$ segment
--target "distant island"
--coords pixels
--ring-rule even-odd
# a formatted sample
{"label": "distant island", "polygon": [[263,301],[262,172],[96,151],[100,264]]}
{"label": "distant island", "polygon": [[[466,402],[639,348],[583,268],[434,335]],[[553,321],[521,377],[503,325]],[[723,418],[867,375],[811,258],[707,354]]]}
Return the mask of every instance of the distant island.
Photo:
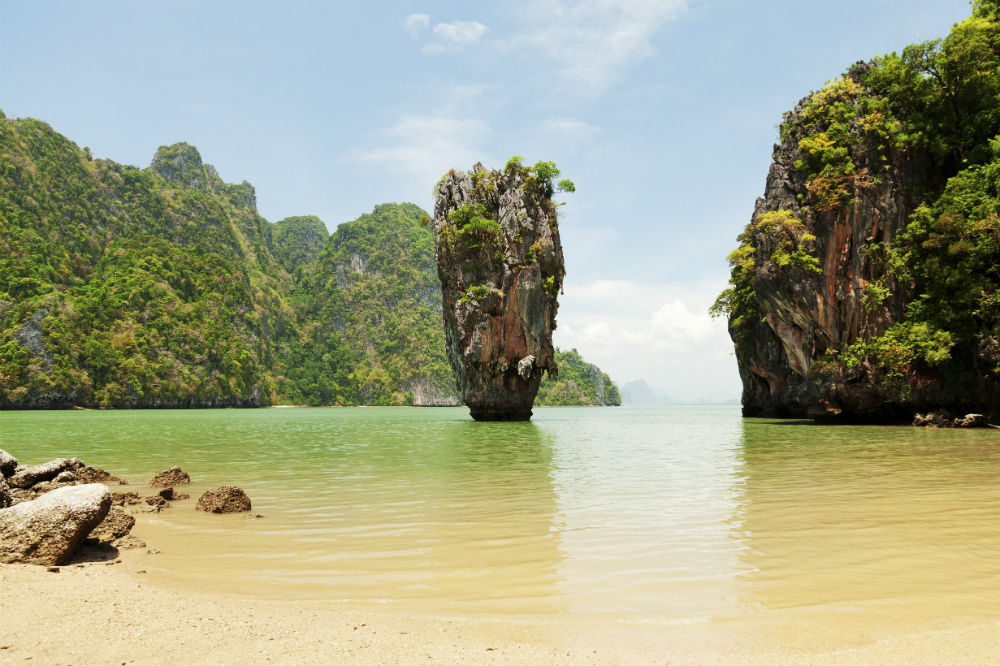
{"label": "distant island", "polygon": [[904,50],[854,64],[843,75],[800,101],[784,118],[763,195],[731,256],[731,284],[714,305],[713,314],[727,316],[743,384],[744,415],[802,416],[865,421],[910,421],[918,411],[996,414],[1000,405],[1000,28],[1000,6],[995,0],[974,2],[971,17],[953,27],[946,38],[908,46]]}
{"label": "distant island", "polygon": [[[37,119],[9,119],[0,112],[0,408],[133,407],[167,408],[296,405],[459,405],[455,382],[445,354],[441,297],[428,214],[413,204],[386,203],[329,233],[321,219],[304,215],[270,223],[258,213],[253,185],[225,183],[192,145],[182,143],[161,147],[145,169],[97,158]],[[576,372],[574,364],[586,365],[575,351],[567,357],[567,376],[544,384],[537,404],[617,404],[617,390],[604,373]]]}

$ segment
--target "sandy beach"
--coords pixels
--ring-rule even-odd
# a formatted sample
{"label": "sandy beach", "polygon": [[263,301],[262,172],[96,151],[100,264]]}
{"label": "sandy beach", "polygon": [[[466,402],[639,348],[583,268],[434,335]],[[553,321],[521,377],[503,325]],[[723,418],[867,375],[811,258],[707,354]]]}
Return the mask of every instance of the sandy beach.
{"label": "sandy beach", "polygon": [[351,663],[406,664],[523,663],[555,664],[712,663],[995,663],[1000,655],[1000,622],[969,625],[947,619],[928,626],[881,633],[838,623],[837,632],[823,632],[819,618],[777,617],[753,625],[722,620],[682,626],[665,623],[620,623],[569,616],[438,616],[344,608],[334,603],[275,601],[160,588],[145,581],[139,558],[126,552],[117,562],[85,561],[61,567],[57,573],[32,565],[0,565],[0,664],[328,664]]}

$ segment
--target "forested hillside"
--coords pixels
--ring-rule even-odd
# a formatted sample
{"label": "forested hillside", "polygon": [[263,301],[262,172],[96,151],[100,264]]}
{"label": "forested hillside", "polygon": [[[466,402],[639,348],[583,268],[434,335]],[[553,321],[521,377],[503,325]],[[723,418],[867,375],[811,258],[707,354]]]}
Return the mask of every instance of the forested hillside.
{"label": "forested hillside", "polygon": [[182,143],[161,147],[145,170],[96,158],[37,119],[7,119],[0,111],[0,408],[258,406],[272,404],[456,404],[455,385],[444,354],[440,289],[434,266],[432,234],[422,223],[427,215],[413,204],[386,204],[330,233],[316,216],[290,217],[272,224],[258,214],[254,189],[249,183],[226,184],[193,146]]}
{"label": "forested hillside", "polygon": [[587,363],[576,350],[562,351],[557,348],[555,352],[555,360],[559,368],[557,381],[548,376],[542,380],[535,401],[535,405],[596,405],[619,406],[621,402],[621,396],[617,387],[606,373],[595,365]]}

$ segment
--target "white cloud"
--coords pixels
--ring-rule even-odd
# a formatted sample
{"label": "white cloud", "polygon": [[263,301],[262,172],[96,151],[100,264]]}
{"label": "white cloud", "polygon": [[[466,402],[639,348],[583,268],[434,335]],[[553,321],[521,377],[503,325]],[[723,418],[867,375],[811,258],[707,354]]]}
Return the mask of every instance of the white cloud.
{"label": "white cloud", "polygon": [[520,12],[525,28],[511,40],[509,46],[516,50],[529,50],[541,55],[554,63],[565,87],[592,92],[600,92],[612,85],[626,67],[656,52],[651,41],[663,24],[677,17],[688,6],[686,0],[535,0],[525,2]]}
{"label": "white cloud", "polygon": [[571,117],[553,117],[545,120],[543,126],[546,131],[560,133],[572,136],[578,138],[592,137],[602,133],[602,129]]}
{"label": "white cloud", "polygon": [[600,280],[584,285],[567,285],[565,295],[561,297],[555,341],[561,348],[576,348],[588,361],[596,364],[620,383],[641,378],[679,400],[724,399],[739,397],[740,384],[725,321],[713,319],[708,315],[708,308],[721,286],[707,285],[693,289],[658,283],[645,283],[623,280]]}
{"label": "white cloud", "polygon": [[446,47],[442,44],[434,42],[430,42],[432,43],[425,44],[422,49],[422,52],[429,55],[439,54],[446,51]]}
{"label": "white cloud", "polygon": [[404,29],[408,31],[415,38],[421,30],[428,27],[430,23],[430,19],[429,15],[421,13],[415,13],[406,17],[403,22]]}
{"label": "white cloud", "polygon": [[434,26],[433,32],[441,39],[459,44],[471,44],[477,42],[486,31],[486,26],[476,21],[466,21],[456,20],[449,23],[440,23]]}
{"label": "white cloud", "polygon": [[447,108],[436,113],[426,114],[401,114],[391,126],[377,132],[377,145],[352,151],[351,157],[374,166],[403,176],[405,192],[400,193],[419,203],[426,201],[435,182],[451,168],[469,168],[484,157],[481,147],[491,132],[490,125],[477,118],[460,116]]}
{"label": "white cloud", "polygon": [[423,53],[431,55],[447,52],[453,53],[479,41],[487,30],[486,26],[476,21],[455,20],[449,23],[439,23],[434,26],[433,32],[439,41],[427,43],[422,49]]}

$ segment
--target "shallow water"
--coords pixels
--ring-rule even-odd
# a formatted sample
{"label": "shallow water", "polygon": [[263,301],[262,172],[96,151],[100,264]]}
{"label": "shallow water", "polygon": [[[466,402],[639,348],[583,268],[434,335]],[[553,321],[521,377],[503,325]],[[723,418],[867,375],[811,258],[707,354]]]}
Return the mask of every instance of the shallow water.
{"label": "shallow water", "polygon": [[[874,621],[900,625],[947,616],[987,622],[1000,618],[1000,430],[929,430],[906,427],[828,427],[793,421],[743,420],[734,407],[538,408],[531,423],[473,423],[464,409],[383,408],[82,412],[0,412],[0,445],[28,464],[72,454],[138,484],[177,463],[194,478],[190,498],[161,513],[142,516],[133,532],[162,552],[142,557],[150,578],[165,584],[255,597],[322,600],[356,606],[461,613],[612,615],[618,620],[677,624],[831,610],[862,629]],[[261,517],[206,515],[192,509],[200,490],[226,482],[244,487]]]}

